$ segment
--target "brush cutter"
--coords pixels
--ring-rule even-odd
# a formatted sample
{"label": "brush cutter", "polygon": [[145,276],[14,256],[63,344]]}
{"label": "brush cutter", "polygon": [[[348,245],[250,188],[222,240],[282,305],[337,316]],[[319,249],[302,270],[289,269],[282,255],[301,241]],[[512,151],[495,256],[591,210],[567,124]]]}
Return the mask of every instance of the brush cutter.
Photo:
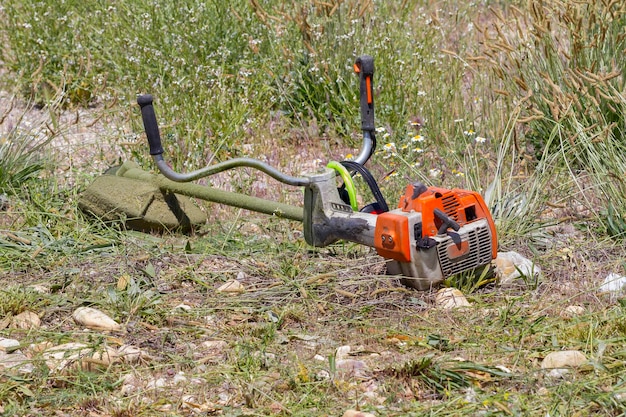
{"label": "brush cutter", "polygon": [[[84,210],[105,219],[125,217],[127,226],[140,229],[153,229],[160,226],[188,229],[203,221],[203,215],[188,197],[192,197],[303,222],[305,242],[316,247],[324,247],[342,239],[375,248],[378,254],[387,260],[387,270],[390,274],[403,275],[402,283],[417,290],[427,290],[452,275],[467,272],[477,273],[489,268],[498,251],[495,226],[485,202],[478,193],[466,190],[429,187],[419,182],[409,184],[395,209],[390,210],[373,177],[364,165],[376,149],[373,88],[374,62],[371,56],[364,55],[356,60],[355,69],[360,79],[360,103],[363,144],[359,154],[351,161],[331,162],[322,170],[297,177],[287,175],[260,160],[248,158],[236,158],[184,174],[176,172],[166,163],[151,95],[141,95],[138,100],[151,154],[161,174],[153,174],[142,170],[134,163],[126,162],[108,175],[99,176],[81,197],[79,204]],[[254,168],[287,185],[304,188],[304,205],[298,207],[197,184],[192,181],[238,167]],[[359,173],[367,183],[376,201],[359,210],[352,177]],[[337,187],[337,177],[344,183]]]}

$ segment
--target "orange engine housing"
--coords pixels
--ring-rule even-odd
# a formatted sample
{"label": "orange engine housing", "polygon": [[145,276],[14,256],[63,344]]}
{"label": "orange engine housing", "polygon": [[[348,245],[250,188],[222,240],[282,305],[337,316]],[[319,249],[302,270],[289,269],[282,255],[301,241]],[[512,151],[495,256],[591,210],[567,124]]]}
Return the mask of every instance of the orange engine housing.
{"label": "orange engine housing", "polygon": [[[398,209],[378,216],[374,241],[377,252],[382,256],[402,262],[411,262],[411,249],[409,242],[412,231],[407,226],[407,218],[401,213],[421,212],[421,235],[414,238],[427,238],[437,236],[443,223],[434,213],[435,209],[439,209],[462,227],[468,224],[482,219],[486,220],[491,230],[491,247],[492,259],[496,258],[498,245],[494,223],[490,213],[481,195],[476,192],[459,189],[447,189],[435,187],[427,187],[419,183],[407,185],[404,195],[399,200]],[[459,245],[458,251],[465,250]],[[389,243],[391,237],[393,244]]]}

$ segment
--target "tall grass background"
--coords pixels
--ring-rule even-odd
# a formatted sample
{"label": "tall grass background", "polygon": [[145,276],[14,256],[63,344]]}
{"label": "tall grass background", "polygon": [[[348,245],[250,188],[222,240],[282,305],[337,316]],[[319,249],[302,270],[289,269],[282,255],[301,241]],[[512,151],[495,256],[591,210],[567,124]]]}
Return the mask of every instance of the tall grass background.
{"label": "tall grass background", "polygon": [[485,2],[432,4],[417,1],[385,2],[355,0],[320,2],[235,1],[230,3],[187,1],[171,3],[156,0],[125,3],[67,1],[7,2],[2,6],[2,36],[6,41],[0,57],[7,70],[3,84],[43,107],[61,95],[62,105],[114,109],[137,135],[127,149],[128,156],[148,164],[142,140],[140,121],[132,104],[138,93],[154,93],[169,157],[177,169],[188,169],[241,154],[243,144],[267,134],[269,124],[277,119],[291,127],[272,139],[280,146],[309,146],[307,140],[318,139],[345,146],[335,159],[359,147],[358,85],[351,66],[358,55],[369,54],[376,58],[375,95],[380,151],[371,162],[388,196],[398,194],[406,182],[417,179],[442,185],[468,187],[483,193],[494,210],[504,242],[519,238],[543,223],[546,204],[565,207],[599,224],[601,235],[620,237],[626,232],[624,161],[624,6],[617,2]]}

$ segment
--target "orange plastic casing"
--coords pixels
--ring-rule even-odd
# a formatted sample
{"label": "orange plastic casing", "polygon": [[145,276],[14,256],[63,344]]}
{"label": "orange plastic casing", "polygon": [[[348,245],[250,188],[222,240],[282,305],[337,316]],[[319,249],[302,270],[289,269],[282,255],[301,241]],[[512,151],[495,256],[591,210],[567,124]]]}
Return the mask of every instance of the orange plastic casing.
{"label": "orange plastic casing", "polygon": [[494,260],[497,255],[497,249],[498,245],[495,224],[487,207],[482,197],[479,193],[467,190],[455,189],[450,190],[436,187],[429,187],[417,196],[413,184],[406,187],[405,193],[400,199],[398,208],[406,212],[414,211],[422,213],[422,237],[435,236],[442,223],[434,214],[434,209],[438,208],[444,212],[461,226],[476,220],[486,219],[492,232],[492,252]]}
{"label": "orange plastic casing", "polygon": [[[438,208],[444,212],[461,226],[482,219],[486,219],[492,232],[491,249],[493,258],[497,257],[497,250],[498,246],[495,225],[488,209],[482,197],[476,192],[458,189],[451,190],[435,187],[429,187],[416,192],[414,185],[409,185],[400,200],[398,206],[401,212],[408,213],[413,211],[421,213],[421,220],[422,238],[436,236],[443,222],[434,215],[434,210]],[[408,217],[396,210],[378,215],[374,238],[374,245],[378,254],[388,259],[392,259],[402,262],[411,262],[411,232]],[[415,235],[414,239],[420,238]]]}
{"label": "orange plastic casing", "polygon": [[379,255],[387,259],[393,259],[402,262],[410,262],[411,258],[411,247],[410,243],[411,239],[408,223],[408,218],[404,215],[391,212],[386,212],[378,215],[376,223],[374,238],[374,245]]}

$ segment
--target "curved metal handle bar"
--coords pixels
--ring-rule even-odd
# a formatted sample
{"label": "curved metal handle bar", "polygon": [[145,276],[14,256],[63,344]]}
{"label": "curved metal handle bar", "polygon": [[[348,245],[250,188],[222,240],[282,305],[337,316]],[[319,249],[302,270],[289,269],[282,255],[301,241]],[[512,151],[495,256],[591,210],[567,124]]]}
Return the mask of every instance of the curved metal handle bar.
{"label": "curved metal handle bar", "polygon": [[168,166],[162,155],[164,152],[161,142],[160,134],[153,106],[153,97],[148,94],[137,97],[137,101],[141,108],[143,123],[150,148],[150,152],[160,172],[167,178],[173,181],[180,182],[187,182],[211,175],[230,169],[238,167],[252,167],[265,173],[277,180],[286,184],[296,186],[306,186],[310,184],[310,179],[305,177],[295,177],[284,174],[273,167],[259,160],[248,158],[237,158],[213,165],[184,174],[176,172]]}
{"label": "curved metal handle bar", "polygon": [[308,186],[310,183],[310,179],[306,177],[295,177],[284,174],[273,167],[259,160],[250,158],[236,158],[212,165],[207,166],[207,167],[184,174],[176,172],[169,167],[163,158],[161,154],[152,156],[160,172],[167,178],[173,181],[180,182],[187,182],[192,181],[224,171],[238,167],[251,167],[263,172],[275,179],[283,183],[294,186]]}
{"label": "curved metal handle bar", "polygon": [[353,161],[363,165],[368,161],[374,150],[374,141],[370,132],[365,130],[363,133],[363,144],[360,153]]}

